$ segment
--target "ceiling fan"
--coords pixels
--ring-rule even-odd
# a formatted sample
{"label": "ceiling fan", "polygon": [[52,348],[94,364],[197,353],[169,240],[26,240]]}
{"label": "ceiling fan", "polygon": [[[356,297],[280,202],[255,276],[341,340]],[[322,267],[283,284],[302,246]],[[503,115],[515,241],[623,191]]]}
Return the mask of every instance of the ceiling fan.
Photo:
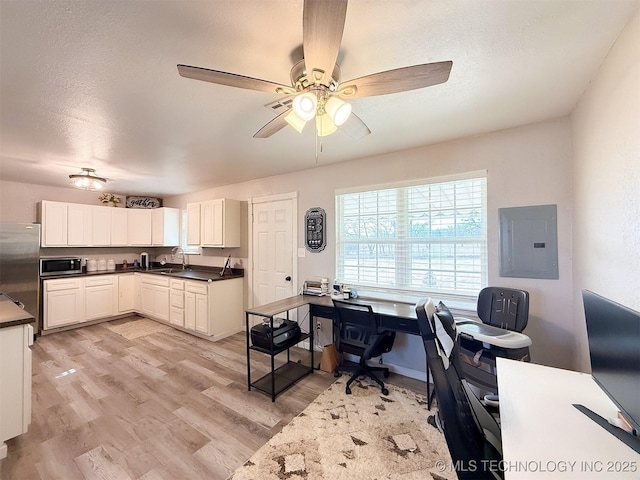
{"label": "ceiling fan", "polygon": [[354,138],[360,138],[371,133],[365,123],[351,111],[351,105],[345,99],[396,93],[440,84],[447,81],[452,67],[452,61],[422,64],[380,72],[344,82],[340,78],[340,68],[336,63],[341,43],[346,15],[347,0],[305,0],[303,12],[303,50],[304,58],[295,64],[290,72],[291,86],[231,73],[180,64],[176,66],[180,75],[184,77],[229,86],[286,95],[286,99],[279,102],[291,106],[266,124],[255,134],[254,138],[268,138],[289,124],[301,132],[307,122],[315,119],[317,136],[324,136],[334,132],[338,127]]}

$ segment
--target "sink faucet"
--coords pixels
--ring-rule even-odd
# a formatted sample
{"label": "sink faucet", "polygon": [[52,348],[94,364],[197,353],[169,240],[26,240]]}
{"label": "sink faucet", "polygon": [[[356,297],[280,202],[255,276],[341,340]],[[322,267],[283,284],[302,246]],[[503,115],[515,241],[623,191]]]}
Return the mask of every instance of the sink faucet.
{"label": "sink faucet", "polygon": [[171,253],[172,257],[179,255],[181,256],[182,266],[182,270],[186,270],[185,258],[185,254],[182,248],[180,247],[174,247]]}
{"label": "sink faucet", "polygon": [[231,255],[229,255],[221,271],[220,272],[220,276],[223,276],[226,269],[229,268],[230,268],[230,263]]}

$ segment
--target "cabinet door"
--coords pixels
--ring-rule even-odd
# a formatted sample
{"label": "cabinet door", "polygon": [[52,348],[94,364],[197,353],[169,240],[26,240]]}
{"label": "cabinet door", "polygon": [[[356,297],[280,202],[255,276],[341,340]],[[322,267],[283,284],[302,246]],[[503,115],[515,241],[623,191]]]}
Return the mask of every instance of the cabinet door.
{"label": "cabinet door", "polygon": [[179,245],[179,233],[180,235],[179,222],[180,213],[179,209],[173,208],[164,208],[154,209],[152,215],[152,244],[156,246],[175,246]]}
{"label": "cabinet door", "polygon": [[201,207],[200,203],[191,203],[187,205],[187,245],[201,245],[200,226],[201,215],[200,213]]}
{"label": "cabinet door", "polygon": [[203,246],[221,246],[223,242],[223,203],[222,199],[201,202],[201,217],[200,226],[201,242]]}
{"label": "cabinet door", "polygon": [[91,246],[111,246],[111,207],[95,206],[90,206],[91,218]]}
{"label": "cabinet door", "polygon": [[185,295],[185,305],[184,314],[185,312],[184,327],[194,330],[196,329],[196,293],[186,292]]}
{"label": "cabinet door", "polygon": [[118,313],[124,313],[135,310],[135,276],[131,274],[126,275],[118,275]]}
{"label": "cabinet door", "polygon": [[155,286],[143,283],[142,282],[140,292],[140,310],[143,314],[151,317],[155,317]]}
{"label": "cabinet door", "polygon": [[128,214],[126,209],[122,208],[108,208],[111,214],[110,241],[111,246],[124,246],[128,245]]}
{"label": "cabinet door", "polygon": [[208,296],[206,295],[195,294],[195,329],[200,332],[209,335],[209,326],[208,303]]}
{"label": "cabinet door", "polygon": [[60,290],[45,292],[44,305],[45,310],[44,315],[44,329],[48,329],[61,326],[84,322],[84,308],[83,289],[77,288],[76,289]]}
{"label": "cabinet door", "polygon": [[42,236],[41,243],[42,247],[63,246],[67,246],[67,221],[68,215],[66,203],[43,201],[41,207]]}
{"label": "cabinet door", "polygon": [[151,210],[143,209],[127,209],[128,215],[128,223],[129,245],[144,246],[148,246],[152,244],[151,234],[152,220],[152,214]]}
{"label": "cabinet door", "polygon": [[91,217],[92,209],[90,205],[76,204],[68,204],[68,211],[67,244],[70,246],[89,246],[91,243]]}
{"label": "cabinet door", "polygon": [[154,297],[155,317],[161,320],[169,322],[170,318],[170,310],[169,289],[166,287],[155,286],[154,291]]}
{"label": "cabinet door", "polygon": [[113,315],[113,311],[112,309],[113,303],[112,299],[113,295],[113,284],[93,287],[87,287],[85,290],[85,321],[109,317]]}

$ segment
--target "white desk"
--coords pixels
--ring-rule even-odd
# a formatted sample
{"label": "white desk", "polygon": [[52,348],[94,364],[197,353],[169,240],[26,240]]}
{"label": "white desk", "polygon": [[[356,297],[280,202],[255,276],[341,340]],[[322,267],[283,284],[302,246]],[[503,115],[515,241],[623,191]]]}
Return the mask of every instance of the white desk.
{"label": "white desk", "polygon": [[497,365],[505,480],[538,479],[640,479],[640,455],[575,408],[572,404],[582,404],[604,418],[617,417],[617,408],[595,382],[590,375],[523,362],[498,358]]}

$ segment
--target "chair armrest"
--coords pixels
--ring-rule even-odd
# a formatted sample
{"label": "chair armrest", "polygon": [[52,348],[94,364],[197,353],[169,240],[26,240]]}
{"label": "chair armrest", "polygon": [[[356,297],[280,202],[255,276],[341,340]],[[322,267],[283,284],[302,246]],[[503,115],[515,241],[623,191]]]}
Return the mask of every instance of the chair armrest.
{"label": "chair armrest", "polygon": [[456,324],[463,323],[463,322],[482,323],[481,320],[475,318],[461,317],[454,317],[454,320]]}

